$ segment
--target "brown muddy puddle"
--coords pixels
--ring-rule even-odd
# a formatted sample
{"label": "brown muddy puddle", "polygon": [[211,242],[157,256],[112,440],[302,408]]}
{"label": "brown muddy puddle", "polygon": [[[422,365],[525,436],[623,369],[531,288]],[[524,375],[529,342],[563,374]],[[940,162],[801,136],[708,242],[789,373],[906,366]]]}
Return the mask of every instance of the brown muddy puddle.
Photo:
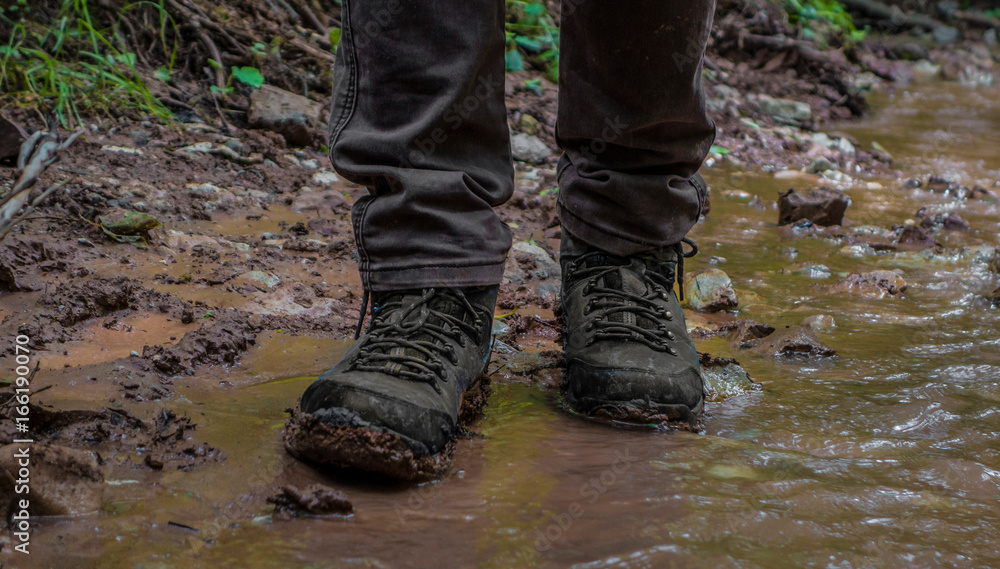
{"label": "brown muddy puddle", "polygon": [[[193,418],[196,437],[220,449],[227,459],[185,472],[136,470],[108,484],[104,510],[97,515],[44,521],[32,541],[31,563],[16,567],[564,567],[998,567],[1000,557],[1000,310],[987,308],[980,296],[1000,285],[971,248],[1000,240],[1000,203],[983,201],[954,206],[972,226],[972,233],[938,235],[945,247],[970,249],[934,256],[919,252],[853,256],[841,244],[822,239],[781,237],[775,226],[777,192],[794,184],[774,176],[710,170],[707,175],[714,188],[711,216],[692,235],[702,249],[688,269],[707,267],[714,256],[738,287],[760,296],[741,313],[782,328],[815,314],[832,314],[838,327],[819,336],[841,356],[826,362],[782,362],[736,353],[723,338],[698,342],[698,350],[737,358],[765,389],[708,405],[703,433],[637,431],[591,423],[565,412],[547,381],[520,377],[498,381],[484,417],[459,446],[451,476],[419,486],[398,485],[351,474],[318,472],[284,454],[279,440],[286,411],[312,378],[337,361],[350,342],[263,335],[235,369],[205,371],[178,383],[174,401],[154,403]],[[877,139],[893,153],[905,177],[957,172],[967,185],[1000,179],[1000,111],[995,88],[972,90],[954,86],[924,86],[875,101],[885,108],[861,124],[838,126],[864,144]],[[901,180],[883,179],[879,190],[851,187],[850,223],[886,227],[906,221],[923,205],[953,203],[948,197],[903,187]],[[319,481],[346,492],[357,512],[347,517],[276,519],[264,499],[284,483],[305,486]],[[816,287],[851,272],[900,268],[910,287],[901,298],[870,299],[822,294]],[[779,273],[782,268],[806,261],[827,266],[829,277]],[[763,207],[721,193],[734,188],[762,198]],[[538,349],[551,349],[551,342],[540,337]]]}

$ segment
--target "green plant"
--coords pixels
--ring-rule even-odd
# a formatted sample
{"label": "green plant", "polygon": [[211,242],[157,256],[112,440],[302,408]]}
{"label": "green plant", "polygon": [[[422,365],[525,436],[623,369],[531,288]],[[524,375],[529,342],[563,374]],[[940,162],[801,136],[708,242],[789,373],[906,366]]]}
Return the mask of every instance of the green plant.
{"label": "green plant", "polygon": [[[100,30],[95,24],[86,0],[64,0],[56,17],[43,24],[29,17],[30,9],[25,2],[18,0],[18,5],[0,9],[0,32],[6,32],[6,44],[0,44],[0,101],[26,106],[49,107],[64,127],[82,124],[81,111],[110,114],[113,109],[130,108],[144,115],[153,115],[168,122],[172,115],[149,91],[136,68],[136,55],[127,48],[117,27],[128,11],[142,7],[151,7],[159,16],[161,37],[167,46],[166,37],[173,24],[163,7],[162,0],[155,2],[144,0],[126,5],[120,9],[116,25]],[[176,50],[165,48],[168,65],[156,76],[168,78]]]}
{"label": "green plant", "polygon": [[545,71],[546,77],[553,82],[558,82],[559,42],[559,30],[546,8],[544,3],[538,0],[506,0],[507,18],[505,29],[507,48],[505,59],[508,71],[521,71],[525,69],[525,61],[531,62]]}
{"label": "green plant", "polygon": [[821,45],[827,43],[827,35],[839,35],[853,42],[860,42],[866,37],[868,29],[859,30],[855,27],[851,15],[838,0],[782,0],[791,22],[801,24],[805,36],[815,40]]}

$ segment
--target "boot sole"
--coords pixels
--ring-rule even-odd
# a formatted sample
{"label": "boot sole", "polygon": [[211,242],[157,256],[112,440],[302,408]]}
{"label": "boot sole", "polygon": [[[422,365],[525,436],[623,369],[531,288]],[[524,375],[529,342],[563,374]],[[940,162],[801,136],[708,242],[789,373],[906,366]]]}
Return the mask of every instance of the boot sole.
{"label": "boot sole", "polygon": [[[379,473],[398,480],[415,482],[439,478],[447,472],[451,465],[457,444],[453,438],[439,453],[429,455],[414,451],[407,442],[408,438],[390,430],[375,430],[356,427],[325,424],[314,415],[302,412],[298,404],[286,422],[283,437],[284,447],[292,456],[316,464]],[[491,390],[489,377],[482,372],[463,393],[460,405],[458,427],[466,427],[481,416]]]}
{"label": "boot sole", "polygon": [[683,404],[656,404],[645,400],[617,401],[600,400],[591,398],[576,399],[567,390],[563,390],[563,398],[571,409],[592,419],[603,422],[636,426],[662,426],[671,425],[682,428],[696,429],[697,420],[701,416],[704,406],[704,399],[693,409]]}

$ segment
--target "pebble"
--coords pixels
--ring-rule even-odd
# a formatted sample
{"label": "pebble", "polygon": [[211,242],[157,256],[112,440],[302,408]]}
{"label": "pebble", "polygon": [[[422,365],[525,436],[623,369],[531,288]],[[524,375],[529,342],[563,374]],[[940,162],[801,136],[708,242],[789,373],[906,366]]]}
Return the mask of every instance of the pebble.
{"label": "pebble", "polygon": [[715,312],[737,308],[739,305],[736,293],[730,278],[725,272],[719,269],[710,269],[703,272],[685,275],[685,288],[688,304],[692,309],[707,312]]}
{"label": "pebble", "polygon": [[802,325],[807,327],[815,331],[829,331],[836,327],[835,319],[829,315],[814,315],[806,318],[802,321]]}
{"label": "pebble", "polygon": [[519,161],[538,164],[547,160],[553,154],[547,145],[536,136],[521,133],[511,136],[511,150],[514,159]]}
{"label": "pebble", "polygon": [[105,145],[101,147],[101,151],[107,152],[139,156],[143,155],[142,151],[136,148],[117,146],[109,145]]}

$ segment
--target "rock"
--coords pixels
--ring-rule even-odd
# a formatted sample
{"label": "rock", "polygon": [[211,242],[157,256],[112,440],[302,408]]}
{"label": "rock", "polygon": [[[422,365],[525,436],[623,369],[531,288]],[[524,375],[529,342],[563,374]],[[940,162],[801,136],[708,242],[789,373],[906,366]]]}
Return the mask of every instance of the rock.
{"label": "rock", "polygon": [[542,163],[552,155],[552,152],[547,145],[534,135],[523,134],[516,134],[511,137],[511,149],[514,160],[536,164]]}
{"label": "rock", "polygon": [[706,400],[710,402],[720,402],[744,394],[761,391],[760,385],[755,383],[749,375],[735,359],[713,357],[703,352],[700,356],[700,363],[705,384]]}
{"label": "rock", "polygon": [[880,298],[886,296],[897,296],[903,293],[908,286],[905,280],[895,272],[883,270],[878,270],[867,273],[859,274],[852,274],[826,289],[830,292],[836,293],[845,292],[864,296]]}
{"label": "rock", "polygon": [[1000,33],[996,28],[992,28],[983,33],[983,39],[986,46],[990,48],[994,48],[1000,45]]}
{"label": "rock", "polygon": [[775,327],[749,319],[742,319],[737,321],[734,328],[727,338],[730,343],[735,346],[741,348],[750,347],[754,342],[771,334],[775,331]]}
{"label": "rock", "polygon": [[685,275],[684,283],[687,300],[690,307],[695,310],[711,312],[734,309],[739,306],[738,300],[730,278],[725,272],[719,269],[710,269],[706,271]]}
{"label": "rock", "polygon": [[836,327],[835,319],[829,315],[813,315],[802,320],[802,325],[807,327],[815,331],[829,331]]}
{"label": "rock", "polygon": [[320,185],[334,185],[339,183],[340,181],[336,173],[326,170],[321,170],[312,175],[311,180],[313,182]]}
{"label": "rock", "polygon": [[324,214],[331,211],[341,210],[345,210],[349,209],[349,205],[345,197],[338,190],[333,190],[315,191],[308,187],[303,187],[295,197],[290,206],[293,211],[299,213],[313,211]]}
{"label": "rock", "polygon": [[345,515],[353,513],[354,509],[353,505],[343,493],[322,484],[313,484],[304,489],[300,489],[293,486],[285,486],[275,495],[267,498],[267,502],[275,505],[275,512],[293,516],[305,514],[314,515]]}
{"label": "rock", "polygon": [[942,246],[934,240],[934,239],[926,229],[910,222],[903,229],[897,241],[897,249],[903,251],[909,251],[940,247]]}
{"label": "rock", "polygon": [[781,274],[792,274],[805,276],[814,279],[825,279],[831,276],[831,270],[825,265],[807,262],[791,265],[781,270]]}
{"label": "rock", "polygon": [[812,161],[803,171],[810,174],[819,174],[834,168],[834,166],[828,158],[824,157],[819,157]]}
{"label": "rock", "polygon": [[929,58],[929,55],[926,49],[914,42],[904,42],[892,48],[892,52],[897,59],[909,61],[916,61]]}
{"label": "rock", "polygon": [[1000,274],[1000,247],[994,248],[994,250],[992,255],[987,263],[987,269],[994,273]]}
{"label": "rock", "polygon": [[[16,456],[20,449],[28,448],[30,455],[30,513],[37,516],[66,516],[86,514],[98,511],[101,506],[104,488],[104,477],[93,454],[89,452],[56,445],[36,444],[27,445],[13,444],[0,448],[0,493],[5,497],[14,497],[14,481],[19,478],[18,473],[21,467]],[[0,504],[1,511],[8,504]]]}
{"label": "rock", "polygon": [[856,154],[856,150],[854,146],[850,141],[845,138],[839,138],[836,142],[834,147],[837,151],[846,156],[853,156]]}
{"label": "rock", "polygon": [[995,197],[993,193],[989,190],[978,184],[976,184],[971,190],[969,197],[969,199],[977,200],[986,198],[991,197]]}
{"label": "rock", "polygon": [[777,122],[787,124],[799,124],[811,121],[812,117],[812,111],[810,105],[803,102],[787,99],[773,98],[767,95],[760,95],[756,97],[757,103],[762,113],[771,117]]}
{"label": "rock", "polygon": [[989,295],[987,297],[993,307],[1000,308],[1000,287],[999,287]]}
{"label": "rock", "polygon": [[309,252],[318,252],[329,248],[329,244],[324,241],[316,239],[291,239],[284,242],[283,249],[288,251]]}
{"label": "rock", "polygon": [[779,225],[788,225],[803,219],[807,219],[817,225],[825,226],[842,225],[844,214],[851,201],[843,192],[827,188],[812,189],[805,194],[797,194],[793,188],[784,193],[779,193]]}
{"label": "rock", "polygon": [[527,242],[516,242],[512,246],[507,258],[503,278],[505,284],[523,284],[531,287],[538,296],[554,300],[558,295],[560,290],[561,272],[560,265],[542,248]]}
{"label": "rock", "polygon": [[117,146],[109,145],[105,145],[100,148],[104,152],[140,156],[144,155],[142,151],[136,148]]}
{"label": "rock", "polygon": [[323,105],[305,97],[269,85],[265,85],[251,93],[248,116],[251,127],[265,129],[282,135],[288,144],[295,146],[309,146],[313,140],[313,132],[319,125]]}
{"label": "rock", "polygon": [[959,38],[959,29],[952,27],[946,26],[937,28],[932,31],[932,37],[935,42],[941,45],[951,45],[957,42]]}
{"label": "rock", "polygon": [[937,78],[941,71],[941,66],[932,63],[926,60],[921,60],[911,66],[910,69],[913,75],[914,79],[928,81]]}
{"label": "rock", "polygon": [[877,142],[873,141],[870,146],[870,150],[873,157],[877,160],[890,165],[893,161],[893,157],[882,145]]}
{"label": "rock", "polygon": [[537,136],[540,130],[540,124],[538,120],[530,114],[525,113],[520,116],[519,125],[520,131],[525,134],[533,136]]}
{"label": "rock", "polygon": [[814,358],[832,357],[836,355],[836,351],[825,345],[810,329],[800,326],[793,326],[778,331],[756,342],[756,344],[751,350],[754,354],[768,357],[779,358],[799,357]]}
{"label": "rock", "polygon": [[[957,214],[948,212],[944,212],[935,214],[924,216],[920,223],[920,227],[931,231],[941,229],[956,231],[971,231],[971,225],[965,220]],[[922,212],[918,212],[918,217],[920,217]]]}
{"label": "rock", "polygon": [[259,290],[264,291],[272,289],[281,284],[280,277],[272,273],[267,273],[263,271],[253,270],[245,273],[234,279],[233,283],[237,286],[244,284],[251,286]]}
{"label": "rock", "polygon": [[5,160],[17,157],[23,142],[28,136],[21,126],[0,114],[0,160]]}

